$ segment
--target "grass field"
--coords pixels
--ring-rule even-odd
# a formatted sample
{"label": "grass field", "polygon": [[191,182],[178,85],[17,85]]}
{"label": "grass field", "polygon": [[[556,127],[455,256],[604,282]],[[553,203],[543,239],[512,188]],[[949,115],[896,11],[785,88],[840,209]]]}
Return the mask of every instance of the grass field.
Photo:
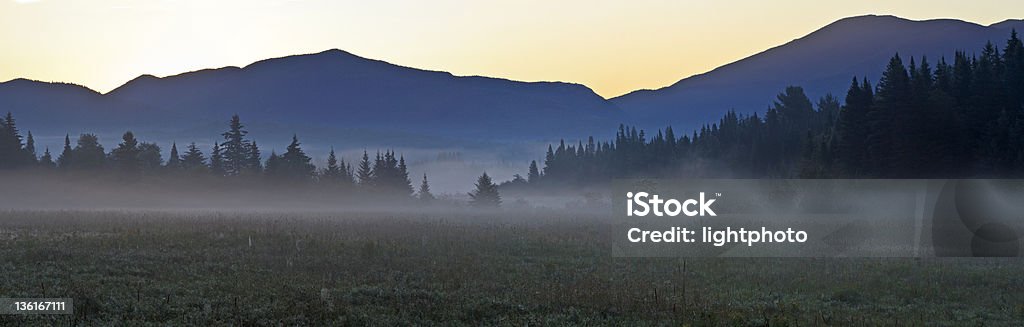
{"label": "grass field", "polygon": [[746,326],[893,325],[1020,325],[1024,319],[1024,263],[1014,259],[647,259],[611,257],[607,220],[552,212],[481,214],[468,212],[444,214],[102,211],[0,211],[0,297],[70,297],[74,299],[74,316],[0,316],[4,325],[424,325],[734,325]]}

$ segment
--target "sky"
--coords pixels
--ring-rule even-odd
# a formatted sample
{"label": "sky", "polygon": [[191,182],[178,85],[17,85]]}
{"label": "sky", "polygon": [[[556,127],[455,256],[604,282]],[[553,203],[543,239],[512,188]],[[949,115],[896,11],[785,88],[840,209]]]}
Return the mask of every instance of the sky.
{"label": "sky", "polygon": [[873,1],[736,0],[732,1],[606,0],[499,0],[495,1],[413,0],[399,1],[263,0],[0,0],[0,81],[20,78],[80,84],[104,93],[142,74],[165,76],[201,69],[244,65],[263,59],[339,48],[361,56],[417,68],[447,71],[457,75],[480,75],[526,81],[564,81],[587,85],[606,98],[637,90],[659,88],[800,37],[841,18],[866,14],[889,14],[911,19],[954,18],[986,25],[1012,18],[1024,18],[1024,1],[945,0]]}

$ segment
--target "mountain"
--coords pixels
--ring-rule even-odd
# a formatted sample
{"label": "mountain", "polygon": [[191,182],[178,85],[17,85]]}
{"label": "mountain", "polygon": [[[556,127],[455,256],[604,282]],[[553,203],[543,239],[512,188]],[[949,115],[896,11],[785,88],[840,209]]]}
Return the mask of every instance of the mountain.
{"label": "mountain", "polygon": [[13,111],[24,129],[33,129],[38,138],[42,131],[61,137],[68,132],[94,131],[112,135],[131,129],[144,138],[187,140],[216,138],[232,114],[238,113],[254,135],[286,142],[294,132],[310,142],[329,144],[349,143],[384,146],[423,145],[453,145],[484,141],[518,141],[584,135],[611,130],[623,119],[619,109],[583,85],[554,82],[523,82],[475,76],[461,77],[444,72],[421,70],[364,58],[339,50],[330,50],[319,53],[263,60],[246,66],[203,70],[160,78],[145,74],[103,95],[80,86],[18,79],[0,84],[0,109]]}
{"label": "mountain", "polygon": [[868,15],[842,19],[798,39],[704,73],[683,79],[670,86],[656,90],[640,90],[610,100],[641,125],[651,128],[662,127],[669,124],[691,128],[718,120],[726,111],[733,109],[742,113],[763,112],[787,85],[803,86],[810,96],[820,96],[831,93],[842,99],[853,77],[867,77],[875,84],[883,68],[894,54],[899,53],[906,63],[911,55],[916,59],[926,55],[932,67],[941,56],[951,60],[953,53],[958,50],[977,52],[990,40],[1002,49],[1014,28],[1024,31],[1024,20],[1011,20],[987,26],[956,20],[946,19],[914,21],[891,16]]}

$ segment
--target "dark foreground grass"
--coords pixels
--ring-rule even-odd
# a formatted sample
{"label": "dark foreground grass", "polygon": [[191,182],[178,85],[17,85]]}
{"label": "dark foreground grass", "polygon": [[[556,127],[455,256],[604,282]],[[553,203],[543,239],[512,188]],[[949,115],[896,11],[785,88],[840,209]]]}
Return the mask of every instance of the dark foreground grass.
{"label": "dark foreground grass", "polygon": [[0,316],[0,323],[11,325],[411,325],[737,325],[745,326],[884,325],[1020,325],[1024,318],[1024,263],[1017,260],[973,259],[658,259],[611,258],[607,225],[601,219],[540,213],[494,214],[265,213],[8,211],[0,213],[0,297],[70,297],[74,299],[74,316]]}

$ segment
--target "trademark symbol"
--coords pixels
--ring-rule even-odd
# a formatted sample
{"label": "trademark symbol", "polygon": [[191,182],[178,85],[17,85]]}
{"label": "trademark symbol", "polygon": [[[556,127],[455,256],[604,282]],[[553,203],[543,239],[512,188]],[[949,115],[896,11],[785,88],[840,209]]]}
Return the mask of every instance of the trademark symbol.
{"label": "trademark symbol", "polygon": [[722,195],[722,193],[715,193],[716,198],[717,197],[721,197]]}

